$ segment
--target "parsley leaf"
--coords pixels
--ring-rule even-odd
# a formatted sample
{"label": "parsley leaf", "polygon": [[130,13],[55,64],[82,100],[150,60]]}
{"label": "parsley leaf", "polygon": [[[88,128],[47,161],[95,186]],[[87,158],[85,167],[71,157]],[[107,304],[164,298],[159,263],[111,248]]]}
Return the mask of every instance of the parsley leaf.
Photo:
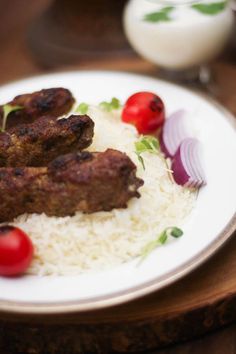
{"label": "parsley leaf", "polygon": [[105,111],[110,112],[113,110],[116,110],[120,108],[121,107],[121,103],[120,103],[119,99],[118,99],[114,97],[113,97],[111,101],[109,102],[104,101],[99,104],[99,107]]}
{"label": "parsley leaf", "polygon": [[113,97],[111,101],[112,108],[115,109],[119,109],[121,106],[119,99],[118,99],[114,97]]}
{"label": "parsley leaf", "polygon": [[24,108],[24,107],[16,105],[15,106],[8,104],[6,104],[2,106],[3,111],[2,126],[0,130],[2,132],[4,132],[6,129],[6,125],[8,116],[11,112],[19,110]]}
{"label": "parsley leaf", "polygon": [[140,140],[136,142],[135,143],[135,151],[137,155],[139,160],[141,163],[143,167],[144,170],[145,168],[145,166],[143,158],[141,155],[143,152],[156,153],[158,152],[160,148],[158,139],[152,136],[151,136],[145,135],[147,136],[141,136]]}
{"label": "parsley leaf", "polygon": [[83,115],[87,113],[89,108],[89,105],[87,103],[83,102],[82,103],[81,102],[77,108],[76,107],[76,112],[77,112]]}
{"label": "parsley leaf", "polygon": [[151,241],[145,246],[141,252],[141,258],[139,264],[147,258],[151,252],[153,252],[157,247],[162,245],[166,243],[168,239],[169,236],[171,236],[175,238],[177,238],[183,235],[183,231],[180,229],[176,227],[168,227],[162,232],[161,232],[155,240]]}
{"label": "parsley leaf", "polygon": [[202,13],[202,14],[209,15],[213,15],[217,14],[225,9],[226,5],[226,1],[222,1],[224,2],[207,3],[203,4],[194,4],[190,7],[192,8]]}
{"label": "parsley leaf", "polygon": [[183,235],[183,231],[179,228],[175,227],[173,227],[170,232],[170,235],[174,237],[174,238],[178,238],[182,236]]}
{"label": "parsley leaf", "polygon": [[175,8],[172,6],[168,6],[163,8],[159,11],[158,11],[151,13],[145,15],[143,19],[144,21],[156,23],[159,22],[164,22],[169,21],[172,19],[169,17],[169,13]]}

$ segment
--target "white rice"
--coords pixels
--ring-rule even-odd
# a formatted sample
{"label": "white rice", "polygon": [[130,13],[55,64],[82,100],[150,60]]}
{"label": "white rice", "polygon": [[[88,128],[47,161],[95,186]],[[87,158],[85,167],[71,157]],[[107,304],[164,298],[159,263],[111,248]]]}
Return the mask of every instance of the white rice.
{"label": "white rice", "polygon": [[47,275],[54,274],[63,275],[76,274],[86,271],[97,271],[105,268],[109,268],[139,256],[144,246],[168,226],[182,226],[185,218],[190,212],[193,206],[195,197],[194,193],[173,183],[169,177],[163,157],[148,153],[143,154],[146,170],[143,169],[134,152],[134,143],[138,138],[136,130],[131,126],[121,122],[119,113],[106,113],[95,107],[91,107],[89,113],[95,124],[95,135],[93,143],[89,149],[91,151],[103,151],[107,148],[114,148],[127,153],[138,167],[137,175],[145,181],[144,186],[140,188],[141,198],[134,198],[129,201],[127,209],[116,209],[110,212],[101,212],[88,215],[78,212],[74,217],[48,217],[44,214],[23,215],[14,220],[13,224],[24,230],[31,238],[35,247],[35,257],[29,270],[29,274]]}

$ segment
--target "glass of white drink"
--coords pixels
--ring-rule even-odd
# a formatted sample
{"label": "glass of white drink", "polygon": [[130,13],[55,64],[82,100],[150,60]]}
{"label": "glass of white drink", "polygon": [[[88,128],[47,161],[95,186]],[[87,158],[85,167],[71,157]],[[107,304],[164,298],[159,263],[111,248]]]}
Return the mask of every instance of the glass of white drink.
{"label": "glass of white drink", "polygon": [[207,71],[202,69],[220,53],[224,47],[232,31],[234,18],[229,1],[225,0],[203,0],[199,1],[183,0],[130,0],[126,6],[123,19],[125,32],[130,43],[136,52],[148,60],[156,64],[171,76],[181,79],[194,79],[198,78],[207,80]]}

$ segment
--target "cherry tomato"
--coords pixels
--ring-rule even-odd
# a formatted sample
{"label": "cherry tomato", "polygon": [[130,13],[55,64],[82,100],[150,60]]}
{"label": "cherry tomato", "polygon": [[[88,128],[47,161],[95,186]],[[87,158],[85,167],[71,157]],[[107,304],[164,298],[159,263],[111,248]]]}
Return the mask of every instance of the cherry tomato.
{"label": "cherry tomato", "polygon": [[165,111],[164,104],[160,97],[153,93],[149,92],[138,92],[129,97],[124,106],[122,113],[122,120],[127,123],[133,124],[136,128],[140,134],[147,134],[152,133],[156,131],[163,125],[165,118]]}
{"label": "cherry tomato", "polygon": [[33,254],[33,246],[31,241],[29,237],[23,231],[18,228],[11,226],[2,226],[0,229],[0,275],[9,276],[13,276],[21,274],[28,268],[32,260]]}

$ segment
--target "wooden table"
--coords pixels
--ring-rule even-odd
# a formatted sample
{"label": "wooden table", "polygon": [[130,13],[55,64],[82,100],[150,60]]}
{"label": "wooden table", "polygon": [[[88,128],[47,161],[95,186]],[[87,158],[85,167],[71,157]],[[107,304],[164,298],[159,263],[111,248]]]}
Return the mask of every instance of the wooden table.
{"label": "wooden table", "polygon": [[[129,305],[129,314],[132,323],[141,323],[138,308],[146,310],[142,313],[144,319],[152,318],[154,322],[158,316],[159,324],[162,315],[168,313],[168,318],[165,318],[164,323],[177,317],[177,322],[169,322],[169,326],[174,324],[175,328],[169,330],[172,334],[172,338],[165,338],[165,332],[158,344],[168,345],[176,339],[185,341],[194,335],[198,336],[209,329],[213,329],[235,321],[236,317],[236,239],[232,238],[225,247],[205,265],[170,288],[165,289],[161,292],[140,300]],[[60,70],[81,69],[102,69],[121,70],[157,76],[157,69],[152,65],[140,59],[133,55],[118,59],[82,61],[75,66],[50,69],[40,67],[33,61],[25,41],[26,29],[29,21],[41,11],[48,4],[49,0],[36,1],[33,6],[29,6],[29,0],[21,0],[21,6],[15,7],[11,17],[0,15],[0,84],[32,75]],[[155,353],[164,354],[186,354],[191,353],[236,354],[236,324],[232,324],[227,327],[194,340],[167,348],[156,350]],[[10,320],[2,315],[0,323],[0,354],[23,353],[39,354],[34,345],[40,337],[35,320],[31,319],[35,326],[31,331],[20,331],[20,319],[15,318]],[[212,93],[232,112],[236,115],[236,64],[222,59],[214,63],[213,68],[216,84],[211,87]],[[145,351],[154,347],[156,339],[153,332],[145,334],[148,342],[142,341],[144,337],[140,336],[140,344],[137,337],[135,341],[122,333],[119,342],[113,344],[113,350],[128,352],[130,343],[135,344],[131,349],[135,352],[141,350]],[[112,319],[109,310],[105,310],[100,316],[114,322],[124,319],[124,314],[126,307],[116,308],[116,314]],[[80,315],[80,320],[92,324],[94,315]],[[58,335],[62,337],[62,342],[69,344],[69,337],[63,339],[63,334],[59,330]],[[150,323],[150,328],[147,324],[147,332],[155,327],[159,335],[161,330]],[[153,304],[158,300],[162,309],[156,310]],[[49,350],[49,345],[41,352],[47,354]],[[59,353],[59,348],[55,352],[52,345],[50,353]],[[0,10],[3,3],[7,6],[8,1],[0,1]],[[195,320],[199,327],[190,327]],[[179,328],[183,331],[181,335],[176,334]],[[16,339],[18,331],[23,338]],[[27,14],[23,9],[27,5]],[[73,324],[72,319],[66,320]],[[18,1],[12,0],[16,5]],[[80,352],[75,349],[75,354]],[[7,30],[8,36],[4,35]],[[119,328],[123,328],[121,323]]]}

